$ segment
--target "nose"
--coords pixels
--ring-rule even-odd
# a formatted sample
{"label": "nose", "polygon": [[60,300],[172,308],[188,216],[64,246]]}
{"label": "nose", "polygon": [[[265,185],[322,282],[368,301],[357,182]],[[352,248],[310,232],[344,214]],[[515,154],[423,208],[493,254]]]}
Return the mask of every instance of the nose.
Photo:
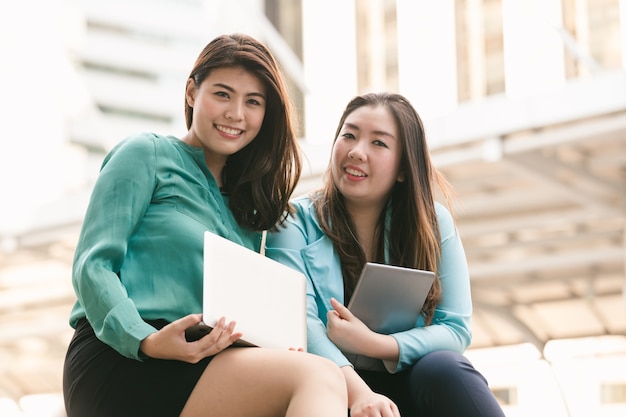
{"label": "nose", "polygon": [[240,102],[232,101],[228,107],[226,111],[225,116],[228,120],[238,121],[242,120],[243,116],[243,106]]}
{"label": "nose", "polygon": [[365,153],[361,146],[357,145],[356,145],[352,147],[348,153],[348,158],[350,159],[362,161],[365,160]]}

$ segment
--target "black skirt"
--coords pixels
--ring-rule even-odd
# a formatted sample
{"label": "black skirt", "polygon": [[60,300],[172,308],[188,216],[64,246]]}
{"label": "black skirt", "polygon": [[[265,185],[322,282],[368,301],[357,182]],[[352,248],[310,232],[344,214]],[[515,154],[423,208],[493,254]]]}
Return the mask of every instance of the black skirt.
{"label": "black skirt", "polygon": [[[63,388],[67,417],[120,417],[131,416],[178,417],[191,393],[212,357],[206,358],[196,364],[192,364],[174,360],[146,359],[142,361],[126,358],[109,346],[98,339],[88,321],[83,319],[79,322],[66,354],[63,377]],[[158,329],[164,326],[166,322],[149,322]]]}

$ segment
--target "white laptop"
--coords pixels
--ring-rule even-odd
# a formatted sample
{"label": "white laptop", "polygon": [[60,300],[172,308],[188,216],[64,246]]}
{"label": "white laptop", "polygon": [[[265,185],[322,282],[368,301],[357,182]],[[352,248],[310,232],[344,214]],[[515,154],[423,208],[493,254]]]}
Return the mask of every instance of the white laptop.
{"label": "white laptop", "polygon": [[347,307],[358,318],[372,330],[378,333],[389,334],[407,330],[414,327],[434,279],[434,272],[375,263],[366,263]]}
{"label": "white laptop", "polygon": [[210,327],[214,326],[219,318],[223,316],[229,321],[236,321],[235,330],[244,334],[238,344],[283,349],[298,348],[307,349],[306,313],[306,279],[303,274],[260,254],[222,237],[207,231],[204,236],[204,278],[203,301],[203,321]]}

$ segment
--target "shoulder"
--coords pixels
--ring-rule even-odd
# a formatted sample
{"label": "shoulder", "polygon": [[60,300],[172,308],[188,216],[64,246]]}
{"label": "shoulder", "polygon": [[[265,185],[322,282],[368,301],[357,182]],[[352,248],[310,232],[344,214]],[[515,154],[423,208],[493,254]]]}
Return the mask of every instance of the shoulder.
{"label": "shoulder", "polygon": [[[287,218],[283,225],[275,233],[268,233],[267,237],[268,247],[268,254],[270,249],[283,248],[302,250],[303,254],[319,253],[319,249],[313,249],[312,245],[322,239],[325,235],[321,228],[317,219],[315,204],[315,200],[310,195],[294,197],[290,202],[294,210]],[[319,248],[319,244],[314,246]]]}
{"label": "shoulder", "polygon": [[293,198],[291,201],[291,203],[297,213],[308,213],[315,212],[314,203],[310,195],[304,195]]}
{"label": "shoulder", "polygon": [[315,194],[308,194],[294,198],[291,202],[295,210],[295,212],[292,218],[297,219],[296,222],[312,225],[319,228],[319,222],[317,218],[315,203]]}
{"label": "shoulder", "polygon": [[444,204],[435,201],[435,209],[437,217],[437,221],[439,226],[441,236],[444,237],[456,233],[456,228],[455,221],[450,211]]}
{"label": "shoulder", "polygon": [[438,220],[452,220],[452,216],[449,209],[443,204],[439,202],[435,201],[434,205]]}
{"label": "shoulder", "polygon": [[157,140],[163,137],[149,133],[136,133],[125,138],[116,144],[111,150],[108,155],[108,157],[122,153],[122,154],[135,153],[142,153],[152,151],[153,153]]}
{"label": "shoulder", "polygon": [[133,160],[133,161],[150,159],[150,157],[155,157],[157,153],[168,152],[175,149],[174,143],[177,139],[152,133],[143,132],[131,135],[123,139],[112,148],[105,158],[104,165],[112,158],[118,159],[121,158]]}
{"label": "shoulder", "polygon": [[317,218],[314,200],[312,199],[311,195],[303,195],[294,198],[291,200],[291,204],[294,210],[292,214],[287,218],[286,222],[287,228],[292,227],[296,227],[297,229],[306,231],[306,235],[317,235],[321,229]]}

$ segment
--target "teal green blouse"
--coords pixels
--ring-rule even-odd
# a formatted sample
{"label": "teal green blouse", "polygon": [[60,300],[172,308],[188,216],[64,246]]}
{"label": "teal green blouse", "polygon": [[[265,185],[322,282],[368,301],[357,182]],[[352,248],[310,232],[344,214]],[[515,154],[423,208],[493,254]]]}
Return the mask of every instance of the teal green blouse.
{"label": "teal green blouse", "polygon": [[157,330],[143,320],[162,319],[172,321],[192,313],[202,312],[203,233],[208,230],[258,252],[262,234],[245,229],[238,225],[205,162],[203,150],[188,145],[176,138],[143,133],[125,139],[106,156],[91,195],[74,257],[72,281],[78,299],[70,315],[70,325],[75,328],[80,318],[87,317],[98,338],[125,356],[140,360],[139,347],[141,340]]}

